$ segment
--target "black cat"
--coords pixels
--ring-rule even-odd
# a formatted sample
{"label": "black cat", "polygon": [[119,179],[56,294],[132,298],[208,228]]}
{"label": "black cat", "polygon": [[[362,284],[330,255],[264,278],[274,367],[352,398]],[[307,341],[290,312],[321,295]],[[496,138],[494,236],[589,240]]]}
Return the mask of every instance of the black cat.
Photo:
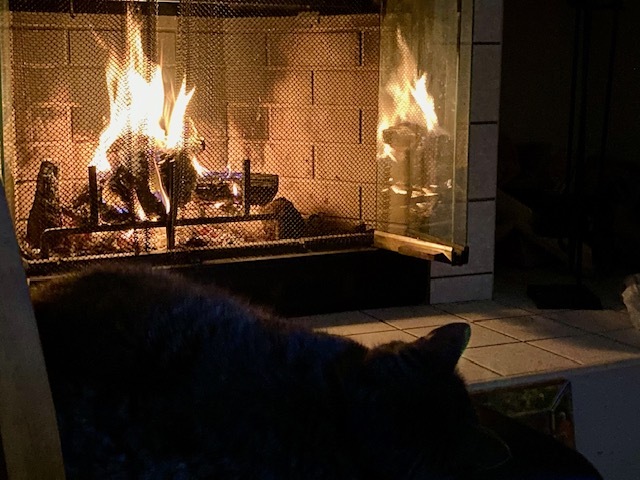
{"label": "black cat", "polygon": [[449,324],[410,344],[393,343],[370,350],[349,339],[310,331],[267,316],[214,289],[193,284],[177,275],[143,268],[109,268],[93,270],[38,285],[31,290],[57,414],[67,475],[71,479],[232,479],[273,480],[354,479],[371,480],[471,478],[471,473],[504,459],[505,448],[494,436],[479,427],[464,384],[454,370],[471,332],[465,323]]}

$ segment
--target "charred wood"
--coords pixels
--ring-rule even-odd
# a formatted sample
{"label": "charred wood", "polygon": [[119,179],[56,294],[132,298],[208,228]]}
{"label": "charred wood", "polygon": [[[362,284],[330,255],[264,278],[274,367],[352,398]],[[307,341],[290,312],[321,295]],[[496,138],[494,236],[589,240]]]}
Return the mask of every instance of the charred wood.
{"label": "charred wood", "polygon": [[268,239],[277,239],[298,238],[302,237],[305,227],[305,223],[303,217],[295,207],[292,202],[282,197],[280,197],[263,207],[262,213],[271,214],[275,215],[275,220],[264,221],[263,226],[264,232]]}
{"label": "charred wood", "polygon": [[198,175],[194,167],[189,154],[184,150],[172,155],[161,154],[159,163],[161,176],[164,187],[166,191],[170,191],[169,178],[169,170],[172,162],[175,163],[174,172],[177,191],[174,196],[176,198],[178,207],[182,207],[188,203],[196,190]]}
{"label": "charred wood", "polygon": [[[233,192],[233,184],[239,185],[241,182],[241,175],[216,172],[209,172],[204,175],[197,178],[197,182],[195,192],[196,197],[204,201],[211,202],[232,200],[236,197]],[[248,199],[251,205],[265,206],[273,200],[278,191],[279,185],[279,175],[258,173],[251,173],[250,178],[250,185]]]}
{"label": "charred wood", "polygon": [[51,162],[46,160],[41,163],[37,178],[36,189],[33,203],[28,217],[26,238],[29,244],[35,248],[40,248],[42,233],[48,228],[60,227],[62,223],[61,220],[61,210],[58,189],[59,191],[58,178],[59,170],[57,166]]}

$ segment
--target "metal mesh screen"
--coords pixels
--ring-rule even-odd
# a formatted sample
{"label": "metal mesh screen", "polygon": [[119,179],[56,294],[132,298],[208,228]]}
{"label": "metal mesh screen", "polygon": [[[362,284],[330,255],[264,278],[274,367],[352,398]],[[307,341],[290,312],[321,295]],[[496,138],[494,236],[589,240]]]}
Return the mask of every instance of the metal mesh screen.
{"label": "metal mesh screen", "polygon": [[323,2],[315,10],[288,2],[241,2],[209,3],[187,0],[170,4],[154,2],[75,2],[44,2],[20,0],[12,2],[12,67],[14,128],[5,141],[5,158],[13,188],[17,235],[26,258],[32,263],[190,251],[226,251],[225,256],[267,245],[329,244],[339,247],[367,235],[376,215],[376,130],[378,97],[379,15],[365,2],[333,7]]}

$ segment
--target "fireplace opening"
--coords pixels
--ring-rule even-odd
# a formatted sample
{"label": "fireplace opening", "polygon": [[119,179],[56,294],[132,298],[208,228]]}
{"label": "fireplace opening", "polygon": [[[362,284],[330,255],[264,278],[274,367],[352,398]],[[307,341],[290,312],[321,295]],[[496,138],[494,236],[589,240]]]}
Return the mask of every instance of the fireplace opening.
{"label": "fireplace opening", "polygon": [[3,179],[23,257],[30,276],[49,275],[90,263],[116,260],[141,261],[164,265],[200,265],[244,259],[385,249],[424,259],[463,263],[466,258],[466,169],[470,54],[471,2],[407,1],[312,2],[304,5],[292,0],[268,1],[57,1],[11,0],[3,40]]}

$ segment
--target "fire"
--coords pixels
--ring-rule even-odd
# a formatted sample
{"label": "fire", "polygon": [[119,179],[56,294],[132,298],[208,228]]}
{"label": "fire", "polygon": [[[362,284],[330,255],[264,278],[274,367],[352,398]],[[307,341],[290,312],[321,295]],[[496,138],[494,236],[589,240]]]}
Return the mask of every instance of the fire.
{"label": "fire", "polygon": [[162,184],[157,163],[159,154],[169,154],[188,147],[184,138],[191,138],[186,132],[190,130],[191,136],[195,136],[195,127],[185,120],[186,110],[195,91],[195,87],[187,93],[184,79],[177,95],[171,90],[167,91],[164,86],[162,66],[151,62],[144,54],[142,45],[141,24],[128,12],[126,19],[126,31],[128,43],[124,58],[120,58],[116,53],[110,52],[106,73],[106,79],[110,109],[109,123],[101,134],[90,165],[96,167],[98,172],[105,173],[110,171],[112,167],[109,157],[109,150],[118,139],[127,138],[137,143],[137,148],[150,153],[156,161],[151,162],[149,183],[168,212],[169,208],[168,196]]}
{"label": "fire", "polygon": [[427,90],[427,72],[419,72],[417,63],[399,29],[396,33],[396,38],[399,55],[399,64],[388,78],[386,84],[382,86],[383,93],[380,102],[380,112],[378,126],[378,132],[379,158],[388,157],[395,161],[394,149],[389,143],[384,141],[383,133],[391,127],[406,124],[421,125],[429,132],[438,131],[438,118],[436,113],[434,100]]}

